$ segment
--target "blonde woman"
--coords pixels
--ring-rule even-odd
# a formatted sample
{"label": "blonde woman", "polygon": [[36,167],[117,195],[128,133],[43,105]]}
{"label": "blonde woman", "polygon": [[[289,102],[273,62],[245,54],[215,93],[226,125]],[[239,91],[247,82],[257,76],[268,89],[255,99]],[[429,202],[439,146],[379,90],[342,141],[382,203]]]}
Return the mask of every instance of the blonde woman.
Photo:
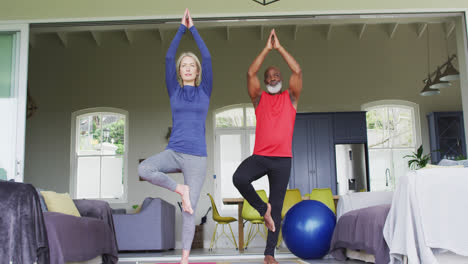
{"label": "blonde woman", "polygon": [[[181,264],[187,264],[195,229],[195,223],[194,214],[206,173],[206,157],[205,122],[208,110],[212,88],[212,73],[211,56],[205,44],[194,25],[188,9],[186,9],[179,28],[166,54],[166,85],[170,100],[173,124],[171,135],[168,145],[164,151],[149,158],[142,162],[138,168],[139,175],[147,181],[155,185],[168,189],[177,193],[181,196],[183,209],[182,216],[183,221],[182,240],[182,255]],[[175,59],[176,52],[181,39],[187,28],[191,33],[200,50],[202,57],[202,64],[192,52],[182,53],[176,62]],[[182,172],[184,176],[184,184],[178,184],[165,173]]]}

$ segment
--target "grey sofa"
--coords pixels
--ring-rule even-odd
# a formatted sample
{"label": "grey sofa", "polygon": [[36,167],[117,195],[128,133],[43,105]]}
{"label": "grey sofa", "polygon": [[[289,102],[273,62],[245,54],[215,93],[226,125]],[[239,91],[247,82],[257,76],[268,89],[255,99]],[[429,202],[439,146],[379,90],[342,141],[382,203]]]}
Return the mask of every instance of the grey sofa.
{"label": "grey sofa", "polygon": [[101,255],[103,264],[114,264],[118,263],[118,252],[111,209],[108,203],[104,201],[83,199],[74,199],[74,203],[80,213],[81,217],[74,216],[55,212],[43,212],[44,220],[46,225],[48,241],[50,250],[50,264],[63,264],[67,262],[79,262],[93,259]]}
{"label": "grey sofa", "polygon": [[144,200],[139,213],[131,214],[124,214],[114,213],[113,217],[118,247],[118,251],[166,250],[175,248],[175,207],[167,202],[159,198],[151,198],[149,197]]}
{"label": "grey sofa", "polygon": [[[118,252],[111,209],[108,202],[92,200],[73,200],[82,217],[78,217],[61,213],[47,211],[44,200],[33,185],[18,182],[0,181],[0,263],[16,263],[63,264],[67,262],[80,262],[89,260],[100,256],[103,264],[116,264],[118,260]],[[41,208],[41,199],[44,205]]]}

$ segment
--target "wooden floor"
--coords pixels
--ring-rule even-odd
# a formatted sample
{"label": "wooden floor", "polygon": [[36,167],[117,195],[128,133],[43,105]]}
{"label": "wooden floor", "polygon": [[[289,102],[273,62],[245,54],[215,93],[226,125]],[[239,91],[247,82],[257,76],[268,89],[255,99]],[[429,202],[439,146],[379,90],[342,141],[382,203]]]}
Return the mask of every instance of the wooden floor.
{"label": "wooden floor", "polygon": [[[264,254],[263,256],[264,248],[250,248],[240,255],[235,249],[214,249],[212,252],[207,249],[195,249],[191,251],[190,262],[216,262],[229,263],[242,262],[242,264],[252,264],[263,263]],[[119,256],[119,264],[132,264],[167,263],[178,263],[181,255],[181,249],[177,250],[173,250],[160,252],[142,252],[120,253]],[[275,257],[280,263],[289,264],[306,263],[315,264],[364,264],[364,262],[356,261],[338,261],[328,256],[320,260],[302,260],[293,255],[288,249],[281,248],[275,252]]]}

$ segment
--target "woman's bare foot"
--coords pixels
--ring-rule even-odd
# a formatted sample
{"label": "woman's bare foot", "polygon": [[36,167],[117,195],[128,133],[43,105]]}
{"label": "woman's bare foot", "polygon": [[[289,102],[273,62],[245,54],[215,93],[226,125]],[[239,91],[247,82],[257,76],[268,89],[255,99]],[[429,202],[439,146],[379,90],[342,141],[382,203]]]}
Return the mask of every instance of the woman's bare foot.
{"label": "woman's bare foot", "polygon": [[193,210],[191,206],[190,198],[189,193],[189,186],[180,184],[178,184],[176,188],[176,194],[177,192],[180,196],[181,194],[182,202],[182,207],[184,211],[189,213],[192,214],[193,214]]}
{"label": "woman's bare foot", "polygon": [[271,216],[271,207],[270,203],[267,203],[267,210],[264,216],[265,224],[266,226],[270,231],[275,232],[275,224]]}
{"label": "woman's bare foot", "polygon": [[189,255],[190,251],[188,250],[182,250],[182,257],[180,263],[181,264],[188,264],[189,262]]}

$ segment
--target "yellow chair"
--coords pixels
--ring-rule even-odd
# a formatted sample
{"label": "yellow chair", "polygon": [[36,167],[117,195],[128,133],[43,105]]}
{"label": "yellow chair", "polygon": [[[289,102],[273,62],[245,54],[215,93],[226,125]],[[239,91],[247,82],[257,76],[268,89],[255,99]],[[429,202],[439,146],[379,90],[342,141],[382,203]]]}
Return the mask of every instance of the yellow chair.
{"label": "yellow chair", "polygon": [[330,188],[324,188],[322,189],[318,188],[314,188],[310,194],[306,195],[309,196],[310,200],[314,200],[322,202],[324,204],[332,210],[335,215],[336,213],[335,205],[332,192]]}
{"label": "yellow chair", "polygon": [[[284,218],[289,209],[295,205],[296,204],[302,201],[302,196],[299,189],[287,189],[286,192],[283,204],[281,215],[281,219],[285,219]],[[278,249],[282,241],[282,234],[281,229],[279,235],[279,236],[277,244]]]}
{"label": "yellow chair", "polygon": [[290,208],[294,206],[296,204],[302,201],[302,196],[299,189],[287,189],[286,192],[283,204],[283,206],[281,216],[283,220],[284,218],[284,217]]}
{"label": "yellow chair", "polygon": [[[246,238],[245,247],[243,248],[247,249],[248,245],[254,238],[258,233],[266,241],[267,234],[266,229],[264,225],[264,218],[259,214],[257,210],[250,205],[247,200],[244,199],[243,207],[242,212],[242,218],[250,222],[250,225],[248,230],[248,234]],[[264,202],[268,204],[268,199],[265,190],[258,190],[257,193]],[[264,230],[262,233],[260,230],[260,225],[264,226]]]}
{"label": "yellow chair", "polygon": [[[213,219],[216,223],[216,226],[211,241],[209,250],[212,250],[214,245],[220,237],[224,234],[228,238],[231,243],[233,243],[237,251],[238,248],[234,234],[230,225],[231,222],[237,221],[237,219],[232,217],[224,217],[220,216],[213,198],[208,192],[207,194],[210,198],[213,211],[212,210],[212,215]],[[223,225],[222,233],[217,237],[216,238],[217,229],[219,224]],[[225,231],[224,228],[225,225],[228,225],[232,236],[232,240],[229,236]]]}

